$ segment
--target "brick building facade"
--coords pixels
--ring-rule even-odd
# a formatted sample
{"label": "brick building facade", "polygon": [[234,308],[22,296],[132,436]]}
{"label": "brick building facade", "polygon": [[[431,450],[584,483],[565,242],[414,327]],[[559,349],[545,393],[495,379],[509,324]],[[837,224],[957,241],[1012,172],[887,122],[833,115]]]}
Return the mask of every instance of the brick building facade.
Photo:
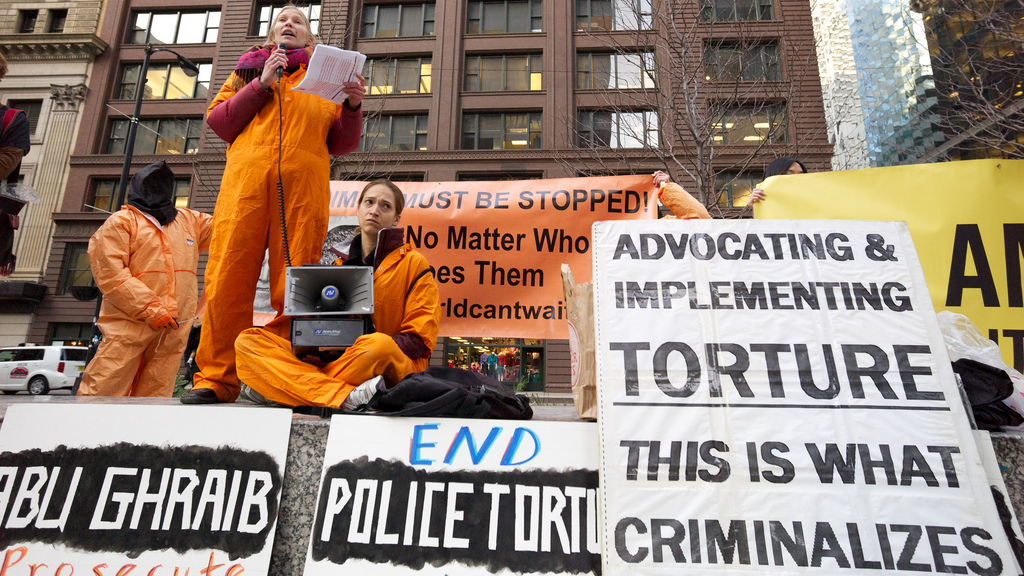
{"label": "brick building facade", "polygon": [[[673,2],[670,14],[655,13],[649,1],[451,0],[396,2],[389,0],[314,0],[304,3],[323,41],[367,54],[368,96],[363,104],[366,123],[361,150],[332,162],[332,179],[361,179],[384,176],[397,180],[447,181],[546,178],[669,170],[675,179],[698,194],[719,216],[739,216],[744,191],[760,179],[761,168],[776,156],[798,156],[814,169],[827,169],[832,151],[826,132],[809,6],[797,0]],[[79,254],[106,215],[86,205],[111,209],[111,186],[121,173],[125,116],[130,115],[134,96],[132,71],[142,61],[147,40],[177,51],[202,67],[198,81],[181,89],[172,67],[173,55],[157,51],[151,61],[163,74],[149,74],[151,97],[144,102],[132,170],[165,158],[181,181],[181,203],[212,213],[223,169],[225,146],[201,121],[209,100],[230,73],[241,53],[261,40],[276,3],[259,0],[179,1],[170,9],[158,0],[109,1],[100,35],[110,46],[96,61],[61,210],[54,215],[56,230],[45,279],[52,291],[40,305],[30,336],[36,342],[50,342],[63,325],[91,325],[94,303],[74,301],[66,289],[81,279]],[[448,338],[438,344],[436,362],[483,350],[519,358],[523,366],[540,370],[532,387],[568,392],[568,344],[564,341]],[[706,110],[704,132],[685,132],[684,103]],[[692,86],[682,81],[687,70],[701,72]],[[679,53],[691,54],[683,65],[673,59]]]}

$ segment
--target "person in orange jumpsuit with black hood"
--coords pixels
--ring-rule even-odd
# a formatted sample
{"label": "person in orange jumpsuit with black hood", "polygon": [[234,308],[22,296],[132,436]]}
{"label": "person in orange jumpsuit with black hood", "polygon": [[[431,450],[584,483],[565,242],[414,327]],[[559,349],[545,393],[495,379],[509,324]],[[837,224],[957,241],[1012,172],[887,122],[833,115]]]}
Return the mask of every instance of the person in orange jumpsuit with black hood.
{"label": "person in orange jumpsuit with black hood", "polygon": [[[341,106],[315,95],[293,91],[306,75],[309,58],[318,39],[310,30],[308,18],[297,8],[288,4],[273,19],[265,47],[255,47],[244,55],[209,107],[207,121],[216,134],[229,143],[224,175],[214,214],[214,230],[205,277],[206,307],[196,360],[199,370],[194,379],[194,387],[180,400],[188,405],[235,401],[240,390],[235,365],[234,342],[239,333],[252,326],[253,301],[265,251],[269,248],[270,293],[277,317],[265,327],[274,334],[288,336],[290,321],[282,315],[285,267],[319,263],[328,223],[330,155],[343,155],[358,148],[362,123],[361,103],[364,92],[362,77],[343,85],[347,98]],[[280,212],[283,208],[287,231],[284,236]],[[279,203],[278,182],[283,185],[283,202]]]}
{"label": "person in orange jumpsuit with black hood", "polygon": [[412,373],[426,369],[439,332],[440,318],[440,296],[431,268],[424,256],[403,240],[403,230],[397,225],[404,205],[404,197],[398,187],[386,180],[375,180],[366,186],[359,197],[358,216],[359,232],[350,243],[332,249],[344,264],[373,267],[374,332],[361,336],[337,359],[322,366],[307,363],[293,355],[291,341],[265,329],[252,328],[243,332],[235,342],[239,378],[243,381],[242,396],[250,401],[288,406],[306,405],[353,409],[367,402],[380,387],[392,385]]}
{"label": "person in orange jumpsuit with black hood", "polygon": [[127,205],[109,217],[90,239],[88,252],[92,274],[103,296],[98,322],[103,338],[95,357],[87,364],[77,395],[170,397],[198,301],[196,272],[200,253],[206,250],[211,236],[211,216],[188,209],[175,207],[173,173],[162,161],[143,168],[130,181]]}

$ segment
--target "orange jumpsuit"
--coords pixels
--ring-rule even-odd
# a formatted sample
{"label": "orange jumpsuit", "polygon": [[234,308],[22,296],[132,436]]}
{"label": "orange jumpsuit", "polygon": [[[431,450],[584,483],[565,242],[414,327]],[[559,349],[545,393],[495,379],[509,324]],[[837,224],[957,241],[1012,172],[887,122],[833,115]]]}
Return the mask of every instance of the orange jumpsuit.
{"label": "orange jumpsuit", "polygon": [[[407,243],[386,255],[374,274],[374,309],[372,319],[377,332],[361,336],[341,357],[321,368],[297,359],[292,352],[291,341],[265,329],[252,328],[242,333],[235,342],[239,379],[269,400],[286,406],[307,405],[339,407],[353,389],[369,379],[382,374],[388,383],[395,383],[410,374],[426,369],[438,335],[441,314],[438,288],[431,273],[418,277],[429,265],[425,257]],[[420,358],[408,358],[392,337],[401,334],[413,334],[421,340],[426,351]]]}
{"label": "orange jumpsuit", "polygon": [[[209,106],[208,115],[219,105],[232,112],[231,122],[244,123],[236,104],[256,101],[254,114],[239,134],[228,137],[227,161],[214,214],[214,229],[204,284],[207,303],[196,361],[200,371],[194,376],[195,388],[212,388],[221,402],[235,401],[239,393],[234,344],[237,335],[252,325],[254,299],[265,250],[269,249],[271,303],[278,314],[266,327],[277,335],[288,336],[290,324],[282,315],[285,261],[277,192],[279,136],[277,95],[260,89],[257,80],[246,85],[233,73]],[[281,147],[281,170],[291,262],[294,266],[318,263],[327,231],[329,202],[329,154],[344,154],[358,147],[363,114],[314,95],[292,91],[305,76],[305,64],[296,71],[284,75],[281,81],[283,127]],[[338,121],[343,125],[345,145],[329,150],[328,142]]]}
{"label": "orange jumpsuit", "polygon": [[[200,253],[206,250],[210,242],[211,216],[188,209],[178,209],[176,218],[162,229],[156,220],[132,206],[126,206],[108,218],[90,240],[88,251],[92,274],[103,296],[98,324],[103,334],[103,339],[83,375],[78,395],[129,396],[171,396],[182,355],[196,310],[198,293],[196,272]],[[154,330],[149,323],[167,313],[179,321],[179,328]]]}
{"label": "orange jumpsuit", "polygon": [[671,210],[676,218],[681,219],[710,219],[711,217],[705,206],[676,183],[670,182],[665,182],[658,192],[659,198],[663,204]]}

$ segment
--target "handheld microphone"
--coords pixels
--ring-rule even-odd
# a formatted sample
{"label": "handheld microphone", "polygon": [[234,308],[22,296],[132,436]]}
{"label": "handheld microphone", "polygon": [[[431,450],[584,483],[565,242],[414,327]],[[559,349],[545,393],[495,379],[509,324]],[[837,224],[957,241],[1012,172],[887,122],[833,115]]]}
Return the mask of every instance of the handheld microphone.
{"label": "handheld microphone", "polygon": [[[284,67],[279,65],[276,72],[277,78],[279,80],[281,79]],[[287,50],[286,44],[282,42],[277,45],[277,48],[281,50]]]}

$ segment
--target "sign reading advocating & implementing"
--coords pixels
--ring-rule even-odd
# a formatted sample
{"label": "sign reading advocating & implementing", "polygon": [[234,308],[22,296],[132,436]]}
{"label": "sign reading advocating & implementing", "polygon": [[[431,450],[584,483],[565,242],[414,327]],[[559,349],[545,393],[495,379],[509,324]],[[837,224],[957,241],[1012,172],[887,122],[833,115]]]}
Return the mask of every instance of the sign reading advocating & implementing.
{"label": "sign reading advocating & implementing", "polygon": [[678,574],[683,569],[732,574],[955,573],[985,575],[1017,574],[956,386],[916,254],[905,223],[837,221],[661,221],[651,223],[605,222],[594,225],[595,289],[602,491],[604,574]]}
{"label": "sign reading advocating & implementing", "polygon": [[432,566],[432,572],[453,576],[501,574],[590,574],[600,567],[599,546],[596,425],[586,423],[333,416],[326,453],[304,576],[326,576],[340,573],[365,574],[414,574]]}
{"label": "sign reading advocating & implementing", "polygon": [[239,407],[214,413],[204,408],[127,405],[18,405],[8,407],[0,434],[0,572],[6,576],[123,576],[150,575],[257,576],[267,574],[280,499],[291,418],[290,411]]}

